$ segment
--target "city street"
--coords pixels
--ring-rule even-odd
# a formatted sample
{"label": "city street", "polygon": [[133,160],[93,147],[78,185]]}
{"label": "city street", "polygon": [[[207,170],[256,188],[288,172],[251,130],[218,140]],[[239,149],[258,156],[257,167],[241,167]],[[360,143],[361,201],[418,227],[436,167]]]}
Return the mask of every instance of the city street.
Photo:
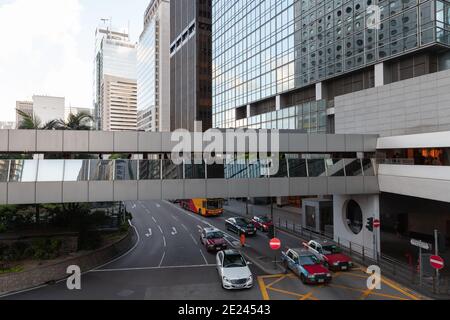
{"label": "city street", "polygon": [[[215,255],[207,252],[199,243],[199,229],[212,225],[224,231],[224,220],[233,215],[226,212],[222,217],[207,219],[188,212],[169,202],[140,202],[127,204],[128,209],[133,215],[132,223],[138,235],[136,246],[120,258],[96,270],[87,273],[82,276],[82,291],[69,291],[64,282],[5,297],[5,299],[34,300],[57,299],[107,299],[194,300],[198,299],[213,300],[225,300],[298,299],[302,300],[369,299],[391,299],[398,300],[419,299],[419,296],[388,280],[383,282],[382,290],[374,292],[366,289],[367,276],[359,269],[346,273],[334,274],[335,280],[328,286],[311,287],[303,285],[299,279],[292,274],[268,274],[259,266],[275,257],[268,244],[269,240],[265,234],[258,233],[256,237],[247,239],[251,251],[259,254],[250,256],[252,272],[257,280],[253,289],[244,291],[225,291],[221,286],[215,266]],[[281,240],[284,248],[296,248],[301,246],[301,240],[291,235],[279,232],[278,236]],[[227,234],[226,238],[230,245],[239,247],[236,235]]]}

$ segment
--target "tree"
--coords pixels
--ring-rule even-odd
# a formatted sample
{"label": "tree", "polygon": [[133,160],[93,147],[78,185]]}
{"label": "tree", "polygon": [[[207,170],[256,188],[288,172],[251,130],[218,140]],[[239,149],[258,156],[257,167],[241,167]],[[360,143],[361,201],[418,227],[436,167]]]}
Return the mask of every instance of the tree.
{"label": "tree", "polygon": [[18,129],[29,130],[54,130],[56,127],[58,121],[57,120],[53,120],[48,122],[43,125],[41,125],[41,121],[37,116],[29,114],[20,110],[17,110],[17,112],[22,118],[18,126]]}
{"label": "tree", "polygon": [[56,129],[61,130],[69,130],[82,131],[80,130],[88,131],[92,130],[92,127],[93,117],[87,113],[81,112],[77,114],[70,114],[68,117],[67,122],[62,119],[56,121]]}

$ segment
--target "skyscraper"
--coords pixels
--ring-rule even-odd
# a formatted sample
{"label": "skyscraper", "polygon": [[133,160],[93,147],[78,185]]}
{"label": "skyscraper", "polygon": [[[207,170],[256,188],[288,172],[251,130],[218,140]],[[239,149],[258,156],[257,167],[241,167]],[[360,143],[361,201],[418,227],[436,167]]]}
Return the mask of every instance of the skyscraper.
{"label": "skyscraper", "polygon": [[170,2],[162,0],[152,0],[147,8],[144,17],[144,29],[141,35],[137,50],[138,64],[138,69],[137,73],[138,79],[138,130],[149,131],[161,131],[166,132],[170,131],[170,58],[169,54],[170,38]]}
{"label": "skyscraper", "polygon": [[[213,0],[213,103],[214,127],[255,127],[303,130],[310,133],[335,132],[335,114],[337,131],[358,125],[349,117],[355,110],[348,110],[348,115],[341,117],[347,111],[336,105],[336,97],[435,72],[448,65],[448,47],[450,43],[448,32],[448,3],[444,1],[421,1],[411,0],[395,1],[374,0],[328,1],[323,0],[313,1],[225,1]],[[380,25],[370,25],[370,20],[377,12],[371,10],[371,6],[379,7]]]}
{"label": "skyscraper", "polygon": [[[364,134],[377,134],[381,136],[378,143],[377,158],[378,178],[381,194],[341,196],[333,195],[334,219],[326,221],[333,229],[335,239],[352,241],[360,246],[370,246],[374,235],[363,227],[367,219],[380,217],[383,231],[380,238],[383,254],[394,255],[410,249],[409,238],[413,235],[423,239],[433,239],[434,228],[449,237],[450,203],[446,187],[440,186],[438,179],[430,182],[431,177],[442,177],[450,164],[450,141],[448,137],[450,126],[450,2],[441,0],[325,0],[303,1],[254,0],[234,1],[213,0],[212,18],[213,24],[213,121],[215,127],[232,127],[274,129],[294,129],[313,134],[309,138],[324,137],[313,133]],[[319,152],[316,156],[333,163],[333,155]],[[300,154],[288,155],[295,157],[305,157]],[[303,217],[311,216],[306,209]],[[361,157],[354,154],[349,157]]]}
{"label": "skyscraper", "polygon": [[136,49],[136,45],[131,42],[127,33],[114,31],[109,28],[105,29],[98,28],[96,32],[96,40],[94,78],[94,114],[97,130],[111,131],[136,130],[137,124],[137,81],[136,68],[137,64]]}
{"label": "skyscraper", "polygon": [[170,38],[171,76],[170,94],[171,98],[171,130],[182,128],[192,131],[200,129],[194,125],[198,121],[202,121],[203,131],[212,127],[211,116],[211,72],[212,68],[211,53],[211,0],[178,0],[171,1],[170,16],[171,34]]}

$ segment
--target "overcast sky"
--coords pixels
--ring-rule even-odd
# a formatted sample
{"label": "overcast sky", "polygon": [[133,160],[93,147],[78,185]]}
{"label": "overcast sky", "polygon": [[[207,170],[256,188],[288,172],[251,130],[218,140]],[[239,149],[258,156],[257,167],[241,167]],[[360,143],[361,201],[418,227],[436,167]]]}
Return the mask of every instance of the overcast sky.
{"label": "overcast sky", "polygon": [[33,94],[40,94],[66,97],[66,106],[79,107],[92,107],[93,67],[95,35],[96,27],[102,25],[101,18],[112,18],[112,26],[122,31],[128,29],[129,21],[131,39],[136,42],[142,30],[144,12],[150,0],[0,0],[0,29],[2,33],[0,49],[0,121],[15,121],[15,100],[29,100]]}

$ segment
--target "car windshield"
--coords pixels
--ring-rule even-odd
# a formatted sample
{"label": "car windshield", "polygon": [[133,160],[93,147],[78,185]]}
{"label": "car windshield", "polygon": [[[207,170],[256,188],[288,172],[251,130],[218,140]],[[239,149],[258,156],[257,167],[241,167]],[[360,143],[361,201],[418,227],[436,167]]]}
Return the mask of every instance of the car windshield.
{"label": "car windshield", "polygon": [[246,226],[252,223],[250,222],[252,221],[246,220],[248,219],[238,218],[240,219],[236,219],[236,224],[240,225],[241,226]]}
{"label": "car windshield", "polygon": [[209,239],[219,239],[223,238],[223,234],[220,232],[211,232],[207,234],[206,238]]}
{"label": "car windshield", "polygon": [[265,217],[258,217],[260,221],[260,222],[265,223],[269,223],[271,222],[270,218],[263,216]]}
{"label": "car windshield", "polygon": [[246,263],[243,257],[240,255],[232,254],[234,255],[225,255],[223,264],[224,268],[235,268],[246,267],[247,264]]}
{"label": "car windshield", "polygon": [[319,263],[319,260],[314,256],[301,256],[299,259],[300,266],[301,265],[306,266],[310,265],[314,265]]}
{"label": "car windshield", "polygon": [[327,245],[329,246],[324,246],[322,247],[323,251],[323,254],[338,254],[342,252],[342,250],[338,247],[334,245]]}

